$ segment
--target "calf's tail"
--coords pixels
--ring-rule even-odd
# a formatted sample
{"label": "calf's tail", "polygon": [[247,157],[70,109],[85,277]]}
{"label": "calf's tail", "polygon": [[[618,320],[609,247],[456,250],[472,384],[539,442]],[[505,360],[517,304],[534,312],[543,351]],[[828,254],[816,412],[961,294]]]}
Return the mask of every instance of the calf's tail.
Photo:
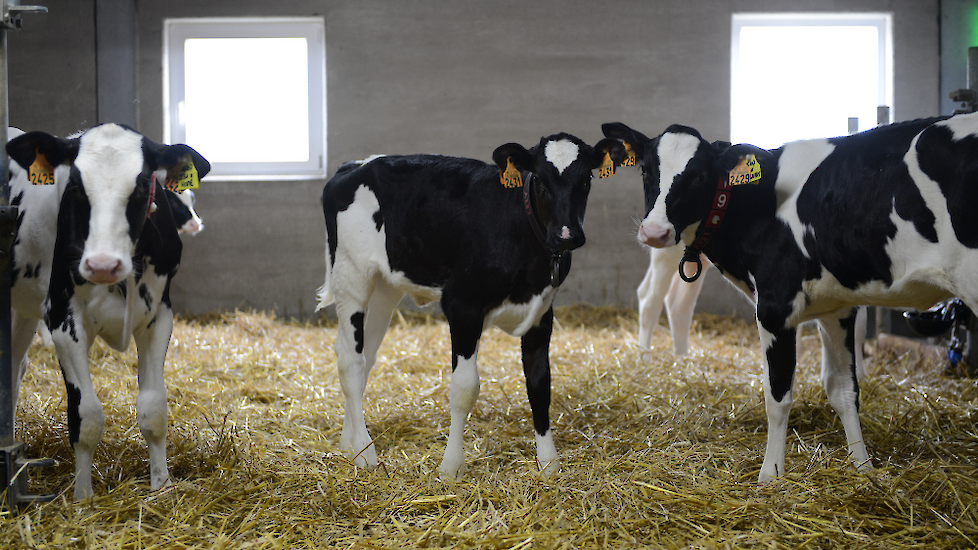
{"label": "calf's tail", "polygon": [[331,281],[332,261],[330,253],[328,227],[326,232],[325,273],[325,283],[318,289],[317,294],[318,303],[316,311],[321,310],[332,303],[334,299],[331,287]]}

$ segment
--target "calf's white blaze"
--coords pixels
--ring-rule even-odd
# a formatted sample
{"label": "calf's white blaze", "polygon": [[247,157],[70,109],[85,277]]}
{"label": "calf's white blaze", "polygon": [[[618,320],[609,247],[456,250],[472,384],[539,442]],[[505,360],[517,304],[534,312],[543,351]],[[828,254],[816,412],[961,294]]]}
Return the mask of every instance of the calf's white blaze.
{"label": "calf's white blaze", "polygon": [[[92,129],[81,137],[79,152],[74,164],[81,174],[82,184],[91,206],[89,233],[85,243],[79,269],[82,276],[101,284],[115,283],[124,279],[132,272],[131,254],[135,243],[130,239],[126,208],[129,198],[136,186],[136,179],[143,167],[142,136],[115,125],[104,125]],[[111,275],[103,273],[96,275],[89,266],[110,266],[118,262],[118,267]]]}
{"label": "calf's white blaze", "polygon": [[562,140],[558,141],[548,141],[545,147],[545,154],[547,161],[554,165],[560,174],[578,158],[579,153],[579,149],[578,145],[568,140]]}
{"label": "calf's white blaze", "polygon": [[676,229],[669,220],[666,211],[665,200],[676,177],[684,172],[689,162],[695,154],[700,144],[700,140],[694,136],[683,133],[666,133],[661,136],[657,149],[659,161],[660,178],[659,183],[659,193],[652,208],[641,224],[639,237],[641,241],[642,226],[650,233],[660,234],[670,230],[672,236],[676,236]]}

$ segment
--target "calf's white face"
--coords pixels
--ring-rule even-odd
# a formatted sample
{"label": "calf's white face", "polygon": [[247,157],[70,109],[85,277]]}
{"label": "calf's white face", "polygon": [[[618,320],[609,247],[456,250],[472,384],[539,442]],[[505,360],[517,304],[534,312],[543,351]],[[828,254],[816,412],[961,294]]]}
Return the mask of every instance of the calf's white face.
{"label": "calf's white face", "polygon": [[81,183],[91,208],[88,233],[79,265],[79,272],[85,279],[98,284],[113,284],[126,278],[133,271],[131,258],[135,245],[135,240],[131,234],[131,221],[127,216],[130,199],[148,205],[148,189],[140,189],[147,197],[144,202],[133,195],[137,192],[137,178],[143,170],[144,160],[141,135],[114,125],[98,126],[81,136],[79,152],[74,164],[81,177]]}
{"label": "calf's white face", "polygon": [[[106,124],[91,129],[75,137],[64,139],[41,132],[30,132],[11,139],[5,147],[11,159],[28,171],[35,183],[54,181],[61,197],[58,219],[55,268],[74,270],[84,279],[97,284],[115,284],[127,278],[133,271],[132,256],[144,226],[151,213],[150,207],[154,194],[163,195],[161,175],[168,185],[193,184],[195,170],[198,178],[209,173],[210,164],[193,149],[183,144],[171,145],[158,144],[135,131],[115,124]],[[69,168],[69,176],[54,178],[52,172],[60,167]]]}
{"label": "calf's white face", "polygon": [[[674,182],[685,170],[700,146],[701,140],[695,136],[683,133],[665,133],[658,140],[656,151],[658,160],[658,193],[640,226],[638,236],[640,242],[656,248],[663,248],[678,244],[679,236],[676,229],[668,216],[666,200]],[[655,174],[646,174],[646,178],[654,178]]]}

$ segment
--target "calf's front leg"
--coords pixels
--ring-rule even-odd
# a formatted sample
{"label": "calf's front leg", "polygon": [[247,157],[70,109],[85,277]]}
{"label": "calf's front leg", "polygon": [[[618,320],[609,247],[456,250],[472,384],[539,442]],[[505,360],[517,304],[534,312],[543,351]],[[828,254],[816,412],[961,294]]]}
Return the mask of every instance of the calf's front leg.
{"label": "calf's front leg", "polygon": [[559,459],[553,440],[549,417],[549,409],[551,397],[551,375],[549,359],[549,345],[552,333],[553,319],[553,311],[552,306],[541,319],[538,325],[534,326],[522,337],[521,344],[523,367],[526,380],[528,397],[533,416],[537,455],[537,463],[542,476],[547,477],[559,469]]}
{"label": "calf's front leg", "polygon": [[465,454],[463,439],[468,417],[478,398],[480,391],[480,380],[477,363],[478,345],[481,334],[483,319],[473,315],[461,314],[453,309],[444,307],[444,301],[443,306],[450,328],[452,344],[452,371],[450,393],[450,401],[451,421],[446,449],[440,468],[441,478],[446,479],[458,479],[465,473]]}
{"label": "calf's front leg", "polygon": [[53,327],[49,326],[56,349],[65,383],[67,398],[67,414],[69,439],[75,454],[75,485],[73,497],[77,502],[93,495],[91,472],[95,450],[103,435],[105,420],[103,408],[93,388],[88,359],[88,352],[91,342],[87,333],[81,323],[73,321],[74,316],[69,315],[63,324]]}
{"label": "calf's front leg", "polygon": [[169,478],[166,454],[166,440],[168,427],[167,408],[167,394],[164,379],[164,367],[166,354],[172,332],[173,322],[172,310],[164,303],[160,303],[155,321],[147,328],[134,333],[138,356],[138,379],[139,391],[136,403],[137,420],[141,432],[147,443],[149,455],[150,475],[150,484],[153,489],[158,489],[169,483]]}
{"label": "calf's front leg", "polygon": [[768,426],[767,443],[764,460],[759,475],[758,484],[765,484],[784,474],[785,452],[788,421],[793,398],[791,389],[796,362],[796,330],[792,328],[780,328],[770,332],[759,320],[758,325],[764,362],[763,382]]}

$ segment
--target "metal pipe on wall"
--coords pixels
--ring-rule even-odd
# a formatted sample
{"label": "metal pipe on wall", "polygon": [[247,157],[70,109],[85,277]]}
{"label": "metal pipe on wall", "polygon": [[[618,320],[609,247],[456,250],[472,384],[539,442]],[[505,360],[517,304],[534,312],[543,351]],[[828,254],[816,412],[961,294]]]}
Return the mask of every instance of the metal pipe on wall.
{"label": "metal pipe on wall", "polygon": [[16,234],[17,206],[10,206],[9,161],[6,151],[8,121],[7,44],[7,30],[21,28],[20,14],[27,12],[47,12],[46,8],[39,6],[20,6],[16,0],[0,0],[0,81],[0,145],[0,177],[0,467],[3,484],[3,498],[0,502],[0,515],[17,513],[20,505],[53,499],[55,495],[31,494],[28,487],[28,472],[30,468],[50,465],[54,462],[48,459],[30,460],[23,457],[24,443],[15,441],[14,434],[17,395],[13,391],[18,386],[16,378],[18,374],[12,362],[11,329],[11,255]]}

